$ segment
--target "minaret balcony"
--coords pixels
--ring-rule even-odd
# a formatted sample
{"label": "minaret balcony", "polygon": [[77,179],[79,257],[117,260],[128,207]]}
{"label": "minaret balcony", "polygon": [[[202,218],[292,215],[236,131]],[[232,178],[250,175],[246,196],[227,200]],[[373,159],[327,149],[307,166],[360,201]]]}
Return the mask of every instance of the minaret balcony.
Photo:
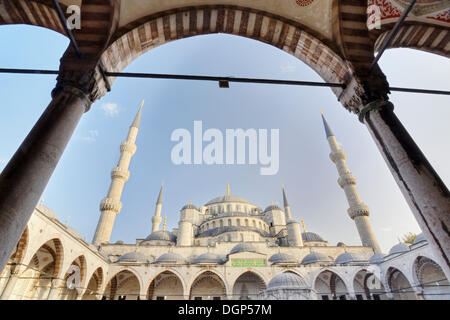
{"label": "minaret balcony", "polygon": [[120,151],[123,153],[124,152],[128,152],[134,155],[137,149],[137,147],[134,143],[124,142],[123,142],[120,147]]}
{"label": "minaret balcony", "polygon": [[348,213],[351,219],[354,219],[359,216],[369,216],[370,212],[368,207],[365,204],[361,203],[358,206],[351,208],[348,209]]}
{"label": "minaret balcony", "polygon": [[122,203],[118,200],[111,198],[105,198],[101,201],[100,206],[100,210],[103,211],[114,211],[112,212],[118,213],[120,212],[122,207]]}
{"label": "minaret balcony", "polygon": [[119,167],[115,167],[117,168],[112,169],[111,174],[111,178],[113,179],[120,178],[118,179],[122,179],[127,182],[130,176],[130,172],[126,169]]}
{"label": "minaret balcony", "polygon": [[347,173],[338,179],[338,184],[343,188],[348,185],[356,185],[357,181],[355,176],[351,173]]}
{"label": "minaret balcony", "polygon": [[346,155],[344,151],[340,149],[335,152],[330,153],[330,159],[335,163],[339,160],[346,160]]}

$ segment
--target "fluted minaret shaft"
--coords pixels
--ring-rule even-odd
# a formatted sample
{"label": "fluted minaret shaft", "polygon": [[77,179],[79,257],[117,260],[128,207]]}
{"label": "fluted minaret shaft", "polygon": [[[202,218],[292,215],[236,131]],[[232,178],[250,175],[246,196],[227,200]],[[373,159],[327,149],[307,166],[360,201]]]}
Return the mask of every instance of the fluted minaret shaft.
{"label": "fluted minaret shaft", "polygon": [[132,156],[136,153],[137,147],[135,143],[139,129],[142,107],[144,102],[142,102],[141,106],[132,124],[129,129],[128,135],[126,141],[121,144],[120,149],[121,154],[117,165],[111,172],[111,183],[106,197],[101,201],[100,206],[101,215],[97,227],[94,237],[93,242],[96,245],[109,242],[116,216],[121,211],[122,205],[121,201],[120,201],[124,186],[130,177],[129,166]]}
{"label": "fluted minaret shaft", "polygon": [[338,183],[344,191],[349,205],[348,213],[350,218],[354,220],[363,246],[367,246],[372,247],[375,253],[382,253],[373,231],[368,217],[370,213],[369,209],[361,200],[356,187],[357,182],[355,176],[350,172],[346,162],[346,154],[339,146],[337,141],[330,127],[322,113],[322,117],[328,142],[331,150],[330,159],[335,163],[339,176]]}
{"label": "fluted minaret shaft", "polygon": [[163,185],[162,183],[158,198],[156,204],[154,217],[153,215],[152,220],[152,232],[158,231],[159,229],[160,224],[162,220],[161,214],[162,208],[162,197],[163,189]]}
{"label": "fluted minaret shaft", "polygon": [[288,237],[288,242],[290,246],[303,246],[303,241],[300,229],[300,224],[296,221],[292,219],[291,212],[284,186],[282,186],[283,198],[285,213],[286,225]]}

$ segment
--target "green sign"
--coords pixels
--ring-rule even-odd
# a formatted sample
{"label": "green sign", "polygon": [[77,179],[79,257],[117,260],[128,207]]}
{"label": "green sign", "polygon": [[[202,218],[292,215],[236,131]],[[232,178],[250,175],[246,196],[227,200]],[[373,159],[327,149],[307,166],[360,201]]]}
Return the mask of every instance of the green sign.
{"label": "green sign", "polygon": [[268,265],[267,264],[265,259],[231,259],[231,266],[234,267],[265,267]]}

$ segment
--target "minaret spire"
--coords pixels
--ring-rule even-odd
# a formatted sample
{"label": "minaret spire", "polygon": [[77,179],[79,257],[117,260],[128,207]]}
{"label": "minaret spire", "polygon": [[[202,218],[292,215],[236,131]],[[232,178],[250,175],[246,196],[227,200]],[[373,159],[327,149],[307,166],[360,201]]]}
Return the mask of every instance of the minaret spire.
{"label": "minaret spire", "polygon": [[372,247],[375,253],[382,253],[379,245],[371,226],[369,219],[369,209],[360,199],[356,186],[356,179],[352,173],[350,172],[346,163],[346,154],[339,146],[335,137],[331,129],[322,112],[321,112],[327,138],[331,151],[330,158],[335,164],[339,174],[338,183],[344,191],[349,205],[348,213],[350,218],[354,220],[363,246],[367,246]]}
{"label": "minaret spire", "polygon": [[157,199],[154,216],[152,218],[152,232],[158,231],[162,218],[161,219],[162,204],[162,200],[163,188],[164,182],[161,183],[161,188]]}
{"label": "minaret spire", "polygon": [[288,202],[286,193],[284,185],[282,185],[283,200],[284,204],[285,211],[286,221],[288,221],[292,219],[291,214],[290,207]]}
{"label": "minaret spire", "polygon": [[231,184],[227,183],[227,196],[230,196],[230,185]]}
{"label": "minaret spire", "polygon": [[121,154],[117,166],[111,172],[111,182],[107,196],[101,201],[100,206],[101,215],[97,227],[94,237],[93,242],[96,245],[109,242],[116,216],[121,211],[122,205],[120,200],[123,190],[125,184],[128,180],[130,175],[128,168],[132,157],[135,153],[137,149],[136,144],[135,144],[139,128],[142,109],[144,102],[143,100],[136,117],[129,129],[128,135],[126,141],[121,144],[120,149]]}

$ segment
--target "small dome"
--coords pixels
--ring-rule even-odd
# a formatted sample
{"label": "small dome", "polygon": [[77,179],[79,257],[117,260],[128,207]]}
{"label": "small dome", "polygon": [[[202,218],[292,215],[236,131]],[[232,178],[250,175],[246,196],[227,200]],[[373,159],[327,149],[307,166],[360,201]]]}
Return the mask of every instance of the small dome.
{"label": "small dome", "polygon": [[267,288],[268,290],[281,289],[297,289],[304,288],[307,286],[306,285],[302,278],[296,274],[295,274],[291,272],[286,272],[281,274],[280,274],[271,279],[269,283]]}
{"label": "small dome", "polygon": [[224,259],[218,255],[213,253],[206,253],[197,257],[193,260],[193,264],[210,263],[215,263],[220,264],[225,261],[224,260]]}
{"label": "small dome", "polygon": [[114,243],[120,245],[124,244],[125,243],[121,240],[119,240]]}
{"label": "small dome", "polygon": [[217,197],[213,199],[206,204],[206,206],[218,203],[234,202],[239,203],[249,204],[252,205],[250,202],[242,198],[237,196],[233,196],[229,195],[230,196],[223,196]]}
{"label": "small dome", "polygon": [[346,245],[346,244],[342,242],[338,242],[337,245],[337,247],[345,247]]}
{"label": "small dome", "polygon": [[145,240],[146,241],[159,240],[175,242],[176,240],[176,236],[172,233],[168,231],[159,230],[159,231],[152,232]]}
{"label": "small dome", "polygon": [[118,262],[130,262],[147,263],[148,261],[148,260],[142,253],[136,252],[130,252],[121,256],[118,260]]}
{"label": "small dome", "polygon": [[326,242],[322,237],[315,233],[311,232],[304,232],[306,233],[302,233],[302,238],[304,242]]}
{"label": "small dome", "polygon": [[389,254],[389,255],[396,254],[405,253],[403,252],[408,252],[410,250],[408,245],[405,243],[400,243],[395,245],[390,249]]}
{"label": "small dome", "polygon": [[198,211],[198,208],[192,204],[190,204],[192,203],[188,204],[182,207],[181,211],[188,209],[193,209]]}
{"label": "small dome", "polygon": [[335,263],[338,264],[345,264],[355,262],[362,261],[364,260],[357,255],[353,253],[346,252],[341,254],[336,258]]}
{"label": "small dome", "polygon": [[174,253],[169,252],[162,255],[157,259],[156,259],[155,263],[184,263],[186,262],[184,258],[181,255]]}
{"label": "small dome", "polygon": [[370,263],[373,264],[378,264],[384,261],[384,259],[386,255],[381,253],[376,253],[378,254],[374,254],[369,260]]}
{"label": "small dome", "polygon": [[316,252],[312,252],[303,258],[301,264],[305,265],[308,264],[324,262],[332,262],[332,260],[327,256],[321,253]]}
{"label": "small dome", "polygon": [[422,232],[421,234],[420,232],[419,236],[418,234],[414,240],[413,244],[416,244],[422,242],[427,241],[427,240]]}
{"label": "small dome", "polygon": [[294,257],[288,254],[282,253],[278,253],[273,255],[269,258],[269,262],[271,262],[275,264],[282,263],[298,263],[298,260]]}
{"label": "small dome", "polygon": [[259,252],[256,247],[252,244],[244,242],[242,242],[235,246],[234,246],[230,252],[230,254],[233,254],[241,252],[250,252],[259,253]]}
{"label": "small dome", "polygon": [[275,210],[283,211],[282,210],[279,206],[275,205],[271,205],[269,206],[264,210],[265,212]]}

